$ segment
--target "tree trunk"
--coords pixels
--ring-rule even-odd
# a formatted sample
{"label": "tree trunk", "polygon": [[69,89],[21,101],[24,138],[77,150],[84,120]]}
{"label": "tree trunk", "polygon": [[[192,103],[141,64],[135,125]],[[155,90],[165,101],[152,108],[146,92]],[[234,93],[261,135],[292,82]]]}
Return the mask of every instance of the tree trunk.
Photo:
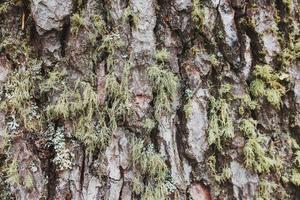
{"label": "tree trunk", "polygon": [[0,100],[0,199],[39,199],[92,200],[96,199],[121,200],[137,199],[154,200],[172,199],[185,200],[237,199],[241,200],[300,199],[300,68],[299,64],[300,52],[299,21],[300,3],[296,0],[240,0],[47,0],[0,0]]}

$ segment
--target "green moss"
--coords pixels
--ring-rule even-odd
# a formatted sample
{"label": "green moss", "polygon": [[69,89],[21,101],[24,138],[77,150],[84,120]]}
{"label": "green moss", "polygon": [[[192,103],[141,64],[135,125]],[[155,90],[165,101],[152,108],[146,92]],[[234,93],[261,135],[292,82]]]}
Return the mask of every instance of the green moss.
{"label": "green moss", "polygon": [[155,128],[156,124],[154,120],[148,118],[144,120],[143,121],[143,128],[146,129],[147,132],[150,132]]}
{"label": "green moss", "polygon": [[184,105],[183,109],[185,116],[187,119],[191,117],[193,111],[192,102],[191,100],[188,100],[186,104]]}
{"label": "green moss", "polygon": [[24,185],[27,189],[31,189],[34,185],[33,184],[33,178],[31,174],[29,173],[25,175],[24,180]]}
{"label": "green moss", "polygon": [[121,79],[120,84],[118,81],[116,76],[113,72],[107,75],[106,78],[106,82],[105,86],[106,92],[108,98],[108,102],[111,103],[113,110],[111,110],[112,114],[118,117],[122,117],[123,120],[125,120],[125,117],[129,115],[132,111],[130,107],[131,95],[128,86],[129,77],[131,68],[131,64],[127,63],[124,68]]}
{"label": "green moss", "polygon": [[215,99],[213,96],[210,101],[209,123],[208,136],[208,141],[209,145],[215,144],[219,150],[223,149],[221,144],[223,140],[229,139],[234,137],[234,128],[232,120],[229,114],[229,105],[226,101],[225,99]]}
{"label": "green moss", "polygon": [[78,112],[82,110],[82,102],[80,93],[77,91],[75,92],[71,89],[66,86],[64,86],[64,88],[56,102],[52,104],[49,104],[46,109],[47,116],[49,120],[58,119],[67,119],[73,117],[75,117]]}
{"label": "green moss", "polygon": [[293,3],[293,1],[291,0],[282,0],[283,4],[286,4],[284,5],[290,8]]}
{"label": "green moss", "polygon": [[187,119],[190,118],[191,115],[193,110],[192,103],[193,91],[189,90],[191,89],[186,89],[185,94],[185,99],[186,103],[184,104],[183,111],[185,115],[185,116]]}
{"label": "green moss", "polygon": [[41,78],[40,74],[41,62],[34,60],[30,60],[27,66],[17,69],[10,74],[9,77],[4,86],[6,92],[5,97],[0,106],[1,110],[5,112],[8,116],[13,115],[17,117],[22,123],[27,130],[39,130],[41,125],[40,123],[40,119],[36,104],[34,99],[38,90],[38,83]]}
{"label": "green moss", "polygon": [[[135,177],[133,184],[133,190],[136,195],[141,195],[141,199],[167,199],[167,187],[166,185],[168,168],[164,160],[160,154],[155,152],[154,148],[151,144],[146,147],[143,140],[135,138],[133,138],[130,143],[131,149],[131,162],[135,173]],[[143,189],[141,186],[141,182],[144,178],[144,185]]]}
{"label": "green moss", "polygon": [[243,115],[246,110],[254,110],[259,107],[259,103],[258,105],[257,101],[253,101],[249,95],[244,95],[240,97],[238,97],[236,98],[241,100],[241,103],[239,109],[239,114]]}
{"label": "green moss", "polygon": [[273,199],[272,193],[273,195],[274,193],[278,187],[278,185],[274,182],[266,180],[260,180],[259,186],[258,188],[258,192],[256,198],[258,200],[266,200]]}
{"label": "green moss", "polygon": [[9,36],[0,38],[0,51],[6,51],[4,52],[11,56],[10,57],[10,58],[16,65],[17,66],[24,66],[24,60],[33,60],[29,58],[30,49],[28,44],[27,42],[16,38],[10,35]]}
{"label": "green moss", "polygon": [[[295,39],[289,44],[287,44],[288,46],[283,49],[278,56],[278,59],[283,68],[288,69],[296,60],[300,58],[300,39],[298,38],[299,39]],[[283,43],[286,44],[286,42],[287,41],[283,40]]]}
{"label": "green moss", "polygon": [[278,90],[274,89],[271,89],[267,90],[267,94],[266,92],[268,102],[272,104],[274,107],[279,108],[280,108],[282,102],[281,100],[282,92],[281,94]]}
{"label": "green moss", "polygon": [[261,135],[256,128],[257,124],[257,121],[256,121],[251,118],[249,119],[245,119],[241,122],[240,129],[243,132],[247,139],[246,143],[243,150],[245,158],[245,166],[248,168],[252,169],[256,172],[261,173],[269,173],[272,169],[276,169],[281,167],[280,166],[281,163],[277,159],[268,155],[266,149],[265,150],[264,145],[266,142],[266,138]]}
{"label": "green moss", "polygon": [[[107,34],[107,30],[105,24],[105,23],[101,16],[97,15],[92,15],[90,21],[91,19],[91,23],[89,29],[88,36],[89,40],[93,46],[97,45],[98,38],[103,35],[105,35]],[[95,48],[96,50],[98,49],[96,48]],[[96,54],[99,52],[95,51],[97,52]]]}
{"label": "green moss", "polygon": [[19,168],[19,164],[16,158],[14,158],[8,165],[6,169],[5,169],[7,177],[6,181],[11,185],[20,184],[20,177],[18,169]]}
{"label": "green moss", "polygon": [[300,150],[299,149],[295,151],[297,152],[294,153],[295,159],[294,157],[294,162],[299,169],[300,167]]}
{"label": "green moss", "polygon": [[210,156],[208,159],[208,166],[214,178],[217,183],[223,183],[230,179],[232,175],[231,172],[230,168],[227,166],[223,167],[220,171],[220,173],[219,174],[216,168],[216,158],[214,156]]}
{"label": "green moss", "polygon": [[170,54],[167,49],[164,48],[160,50],[155,53],[155,57],[156,61],[160,63],[164,63],[168,61],[170,57]]}
{"label": "green moss", "polygon": [[48,73],[48,78],[44,79],[44,80],[39,86],[41,92],[43,93],[53,91],[58,91],[60,89],[61,85],[66,84],[63,82],[63,78],[66,74],[66,71],[64,71],[60,69],[61,70],[55,70],[51,72]]}
{"label": "green moss", "polygon": [[292,140],[293,143],[292,146],[295,150],[294,155],[294,160],[293,164],[294,163],[290,176],[290,180],[294,185],[299,186],[300,186],[300,148],[296,141],[293,138],[293,142]]}
{"label": "green moss", "polygon": [[253,120],[255,119],[249,118],[251,119],[246,119],[242,120],[241,125],[239,127],[242,132],[248,137],[251,137],[256,135],[256,131],[257,121]]}
{"label": "green moss", "polygon": [[275,161],[267,156],[263,147],[262,146],[265,142],[265,138],[259,135],[260,136],[254,136],[248,139],[244,147],[245,162],[246,167],[251,168],[255,171],[259,173],[268,172],[266,173],[270,172],[271,168],[275,168]]}
{"label": "green moss", "polygon": [[193,0],[192,11],[192,19],[196,26],[196,28],[201,29],[203,25],[204,21],[205,14],[203,9],[202,0]]}
{"label": "green moss", "polygon": [[216,54],[215,56],[214,54],[210,56],[210,60],[211,64],[215,67],[218,67],[220,64],[219,60],[217,59]]}
{"label": "green moss", "polygon": [[260,79],[255,79],[255,80],[251,82],[250,89],[251,93],[256,97],[260,97],[265,95],[265,93],[266,87],[265,82]]}
{"label": "green moss", "polygon": [[296,169],[293,169],[291,175],[291,179],[290,179],[293,184],[297,186],[300,186],[300,171]]}
{"label": "green moss", "polygon": [[77,13],[75,13],[75,15],[74,13],[72,17],[71,15],[71,32],[76,35],[78,34],[78,31],[86,26],[86,22],[85,21],[82,12],[81,14]]}
{"label": "green moss", "polygon": [[162,115],[169,114],[172,110],[172,103],[175,99],[178,91],[179,81],[178,77],[175,75],[170,71],[166,69],[162,69],[163,66],[160,66],[154,65],[147,70],[148,76],[153,85],[153,90],[156,95],[154,101],[155,113],[155,117],[158,122]]}
{"label": "green moss", "polygon": [[132,23],[132,24],[134,27],[135,28],[139,21],[139,13],[135,12],[131,7],[127,7],[124,13],[123,19],[124,21]]}
{"label": "green moss", "polygon": [[5,14],[6,14],[12,5],[13,4],[9,1],[6,1],[0,4],[0,15]]}
{"label": "green moss", "polygon": [[116,50],[124,46],[124,44],[119,34],[115,33],[111,33],[109,34],[103,35],[102,42],[98,49],[96,50],[101,51],[105,51],[108,55],[106,61],[108,65],[108,71],[110,72],[114,71],[113,66],[114,68],[114,63],[116,59]]}
{"label": "green moss", "polygon": [[[47,106],[46,110],[48,120],[71,120],[74,124],[74,134],[76,138],[84,143],[87,148],[85,150],[91,154],[96,147],[104,145],[107,141],[107,129],[105,119],[105,111],[100,114],[97,95],[90,83],[78,81],[74,88],[70,88],[65,85],[63,90],[59,96],[57,101]],[[100,132],[96,127],[102,125],[103,129],[102,128]]]}
{"label": "green moss", "polygon": [[[77,104],[80,109],[77,115],[78,115],[75,126],[75,136],[86,145],[86,149],[88,152],[92,152],[98,147],[102,147],[106,146],[109,140],[111,134],[117,127],[119,122],[124,122],[127,116],[131,114],[131,110],[130,106],[131,96],[130,92],[128,88],[128,83],[131,65],[127,63],[124,68],[122,76],[120,82],[117,80],[117,76],[112,72],[106,76],[106,81],[105,86],[106,94],[107,98],[104,107],[100,108],[98,103],[98,99],[97,95],[92,86],[88,83],[83,82],[79,82],[78,88],[80,89],[81,97],[79,102],[74,104],[74,108],[77,108]],[[74,109],[75,111],[78,109]]]}
{"label": "green moss", "polygon": [[255,67],[254,74],[255,76],[267,81],[273,80],[275,75],[273,73],[273,68],[272,70],[271,66],[267,65],[256,65]]}
{"label": "green moss", "polygon": [[220,96],[221,96],[225,95],[230,94],[230,93],[232,89],[232,85],[227,83],[222,85],[221,85],[220,89],[218,91]]}
{"label": "green moss", "polygon": [[251,93],[256,97],[263,97],[265,96],[268,102],[275,107],[279,109],[281,105],[282,100],[282,96],[286,93],[286,88],[282,85],[281,81],[286,80],[289,78],[288,74],[284,73],[275,73],[272,68],[268,65],[256,65],[253,74],[254,74],[256,78],[251,82],[250,89]]}

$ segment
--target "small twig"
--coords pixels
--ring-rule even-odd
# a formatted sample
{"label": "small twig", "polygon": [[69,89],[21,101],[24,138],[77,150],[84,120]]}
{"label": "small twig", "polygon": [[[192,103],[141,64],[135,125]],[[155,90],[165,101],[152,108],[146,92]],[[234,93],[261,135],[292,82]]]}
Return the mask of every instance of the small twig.
{"label": "small twig", "polygon": [[23,31],[25,27],[25,13],[23,11],[22,18],[22,27],[21,25]]}

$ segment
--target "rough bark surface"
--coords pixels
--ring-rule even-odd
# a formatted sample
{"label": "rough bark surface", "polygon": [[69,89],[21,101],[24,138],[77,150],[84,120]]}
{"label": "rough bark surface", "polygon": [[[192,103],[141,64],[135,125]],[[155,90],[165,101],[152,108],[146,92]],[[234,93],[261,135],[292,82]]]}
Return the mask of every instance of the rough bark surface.
{"label": "rough bark surface", "polygon": [[241,200],[300,199],[300,46],[300,3],[296,0],[118,0],[0,0],[0,199],[29,199],[94,200],[98,199],[117,200],[143,199],[148,200],[174,199],[186,200],[236,199]]}

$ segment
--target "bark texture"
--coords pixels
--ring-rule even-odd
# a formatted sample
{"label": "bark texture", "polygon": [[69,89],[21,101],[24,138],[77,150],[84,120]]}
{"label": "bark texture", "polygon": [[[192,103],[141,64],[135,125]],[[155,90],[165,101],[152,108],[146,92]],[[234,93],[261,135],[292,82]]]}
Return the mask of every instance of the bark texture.
{"label": "bark texture", "polygon": [[185,200],[237,199],[241,200],[300,199],[300,67],[299,63],[300,53],[300,3],[295,0],[78,0],[0,0],[0,199],[29,199],[94,200],[98,199],[117,200],[143,199],[148,200],[178,199]]}

